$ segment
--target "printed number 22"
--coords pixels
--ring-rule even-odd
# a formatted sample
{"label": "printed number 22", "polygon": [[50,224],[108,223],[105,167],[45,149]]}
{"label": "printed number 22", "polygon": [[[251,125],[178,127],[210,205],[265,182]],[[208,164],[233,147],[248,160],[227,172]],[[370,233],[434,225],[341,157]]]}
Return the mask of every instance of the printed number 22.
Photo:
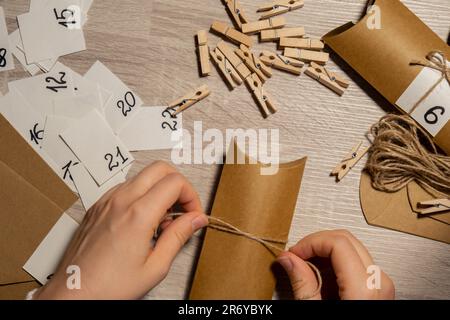
{"label": "printed number 22", "polygon": [[[107,162],[108,160],[108,167],[109,171],[113,171],[114,169],[119,167],[120,165],[119,161],[114,161],[114,156],[111,154],[106,154],[104,158]],[[129,159],[124,157],[119,147],[116,147],[116,158],[120,158],[119,160],[123,161],[122,162],[122,164],[125,164]]]}

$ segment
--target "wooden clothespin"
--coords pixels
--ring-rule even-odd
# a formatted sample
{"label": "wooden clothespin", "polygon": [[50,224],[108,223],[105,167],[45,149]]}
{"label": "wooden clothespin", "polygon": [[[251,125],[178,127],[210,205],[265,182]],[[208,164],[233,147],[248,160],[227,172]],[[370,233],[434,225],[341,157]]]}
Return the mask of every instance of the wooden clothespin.
{"label": "wooden clothespin", "polygon": [[221,51],[217,49],[210,49],[210,54],[212,58],[214,63],[217,67],[224,78],[228,86],[232,90],[237,86],[242,84],[242,80],[239,75],[235,69],[231,64],[225,57]]}
{"label": "wooden clothespin", "polygon": [[339,95],[342,96],[345,91],[349,86],[349,82],[347,80],[335,73],[327,70],[325,67],[321,66],[314,62],[311,62],[311,65],[305,70],[305,74],[316,80],[320,83],[327,87]]}
{"label": "wooden clothespin", "polygon": [[277,29],[265,30],[261,31],[261,40],[262,42],[269,41],[273,41],[282,38],[297,38],[302,37],[305,35],[305,31],[304,27],[295,27],[293,28],[287,28]]}
{"label": "wooden clothespin", "polygon": [[226,23],[216,21],[211,25],[211,29],[216,32],[224,36],[233,42],[239,44],[243,44],[247,46],[248,47],[252,47],[253,43],[253,39],[250,37],[246,35],[227,25]]}
{"label": "wooden clothespin", "polygon": [[286,47],[314,50],[320,50],[324,49],[324,43],[318,39],[307,39],[285,38],[281,38],[280,41],[279,46],[283,48]]}
{"label": "wooden clothespin", "polygon": [[324,65],[328,62],[329,58],[329,54],[325,52],[321,52],[309,50],[293,48],[285,48],[284,50],[284,54],[287,58],[288,57],[301,60],[301,61],[310,62],[312,61],[318,63],[316,64]]}
{"label": "wooden clothespin", "polygon": [[247,23],[248,21],[247,17],[246,17],[240,4],[238,0],[224,0],[225,3],[230,14],[238,28],[241,29],[243,23]]}
{"label": "wooden clothespin", "polygon": [[256,21],[243,24],[242,25],[242,32],[246,34],[252,34],[257,33],[263,30],[281,28],[286,24],[286,21],[284,17],[274,17],[276,18],[271,18],[266,20]]}
{"label": "wooden clothespin", "polygon": [[420,215],[424,215],[440,213],[448,211],[450,211],[450,199],[436,199],[432,200],[419,202],[417,205],[418,209]]}
{"label": "wooden clothespin", "polygon": [[224,41],[220,41],[217,45],[217,48],[222,52],[225,57],[231,64],[236,70],[242,79],[243,80],[245,80],[249,75],[250,77],[251,72],[244,63],[236,54],[231,47],[227,45]]}
{"label": "wooden clothespin", "polygon": [[271,114],[273,114],[277,112],[272,100],[268,94],[264,90],[263,85],[260,79],[256,73],[252,73],[246,80],[247,85],[253,96],[257,102],[262,114],[265,119]]}
{"label": "wooden clothespin", "polygon": [[270,77],[272,76],[271,68],[262,63],[258,57],[252,53],[248,47],[241,45],[240,48],[235,50],[236,53],[239,57],[254,74],[255,72],[263,83]]}
{"label": "wooden clothespin", "polygon": [[211,70],[209,56],[209,50],[207,42],[207,32],[204,30],[202,30],[197,33],[197,40],[199,57],[201,72],[202,76],[206,76],[210,74]]}
{"label": "wooden clothespin", "polygon": [[279,54],[268,51],[262,51],[260,58],[261,61],[268,66],[297,75],[301,75],[301,67],[305,64],[302,62]]}
{"label": "wooden clothespin", "polygon": [[278,15],[283,14],[290,11],[301,8],[305,5],[303,0],[279,0],[271,3],[269,3],[258,8],[257,12],[266,12],[259,18],[261,19],[265,19]]}
{"label": "wooden clothespin", "polygon": [[367,147],[361,148],[362,144],[362,141],[355,146],[347,157],[341,161],[331,173],[330,175],[332,176],[336,176],[336,179],[338,182],[342,180],[347,174],[361,159],[368,151],[370,147]]}
{"label": "wooden clothespin", "polygon": [[207,97],[210,93],[210,91],[207,85],[203,85],[196,90],[187,94],[183,97],[174,101],[173,102],[169,104],[167,109],[176,109],[175,113],[172,115],[175,116],[193,105]]}

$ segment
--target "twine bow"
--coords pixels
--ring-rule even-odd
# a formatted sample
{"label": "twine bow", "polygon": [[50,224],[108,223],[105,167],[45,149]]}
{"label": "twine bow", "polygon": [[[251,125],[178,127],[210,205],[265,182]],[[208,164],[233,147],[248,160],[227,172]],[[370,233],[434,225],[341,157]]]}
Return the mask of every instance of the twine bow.
{"label": "twine bow", "polygon": [[417,66],[417,65],[426,67],[431,68],[440,72],[442,76],[438,80],[424,95],[419,101],[415,104],[410,112],[411,113],[425,100],[444,79],[450,84],[450,68],[447,64],[447,58],[444,52],[437,50],[428,53],[425,60],[412,60],[409,65]]}

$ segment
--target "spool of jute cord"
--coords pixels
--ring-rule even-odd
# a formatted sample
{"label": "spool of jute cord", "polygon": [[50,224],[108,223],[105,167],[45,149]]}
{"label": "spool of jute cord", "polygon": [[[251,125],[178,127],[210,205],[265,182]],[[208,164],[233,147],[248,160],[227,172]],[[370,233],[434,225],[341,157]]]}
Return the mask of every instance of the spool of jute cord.
{"label": "spool of jute cord", "polygon": [[372,184],[375,189],[386,192],[396,192],[407,186],[410,182],[415,181],[422,187],[426,189],[430,188],[442,193],[450,195],[450,157],[444,155],[439,153],[438,149],[427,132],[423,129],[408,115],[398,115],[390,114],[381,118],[379,122],[372,126],[370,131],[373,138],[373,143],[369,151],[369,159],[366,166],[366,169],[372,177]]}
{"label": "spool of jute cord", "polygon": [[[219,218],[207,216],[209,221],[208,228],[214,229],[223,232],[229,233],[234,235],[241,236],[261,244],[275,256],[284,251],[284,247],[287,243],[287,240],[275,239],[266,237],[262,237],[246,232]],[[316,296],[321,292],[322,286],[322,278],[320,272],[316,266],[310,262],[306,261],[306,262],[314,272],[316,276],[318,282],[318,286],[316,290],[311,294],[307,296],[302,297],[298,300],[308,300]],[[166,220],[179,217],[183,215],[183,213],[168,213],[163,219]],[[282,247],[276,245],[284,245]]]}

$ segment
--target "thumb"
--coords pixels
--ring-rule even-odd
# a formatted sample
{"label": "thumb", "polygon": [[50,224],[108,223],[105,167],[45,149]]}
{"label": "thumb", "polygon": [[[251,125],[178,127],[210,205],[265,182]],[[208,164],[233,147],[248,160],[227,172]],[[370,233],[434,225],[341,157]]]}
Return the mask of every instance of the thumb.
{"label": "thumb", "polygon": [[190,212],[183,215],[173,221],[165,228],[157,241],[153,250],[148,259],[147,263],[152,270],[159,270],[161,275],[165,275],[168,271],[178,253],[195,232],[208,225],[208,219],[206,215],[198,212]]}
{"label": "thumb", "polygon": [[289,277],[291,284],[294,296],[296,300],[321,300],[321,296],[320,292],[312,296],[316,292],[319,285],[315,273],[309,266],[306,262],[297,256],[290,252],[284,252],[277,258],[277,262],[280,263],[287,273]]}

